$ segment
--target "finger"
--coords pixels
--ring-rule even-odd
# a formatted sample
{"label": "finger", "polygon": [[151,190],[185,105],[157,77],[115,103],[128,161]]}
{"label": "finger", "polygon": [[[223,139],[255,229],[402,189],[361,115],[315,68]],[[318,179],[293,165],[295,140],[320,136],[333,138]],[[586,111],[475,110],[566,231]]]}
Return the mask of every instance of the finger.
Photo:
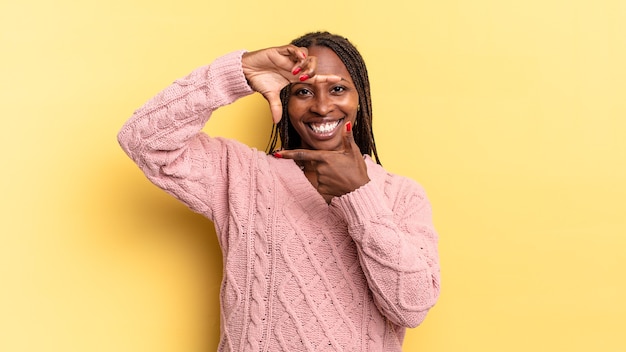
{"label": "finger", "polygon": [[342,80],[340,76],[332,75],[315,75],[315,76],[308,78],[307,83],[337,83]]}
{"label": "finger", "polygon": [[270,110],[272,115],[272,119],[275,125],[281,120],[283,110],[282,105],[279,94],[275,92],[268,92],[263,94],[265,98],[268,102],[270,106]]}
{"label": "finger", "polygon": [[313,56],[308,56],[303,61],[299,62],[297,66],[300,70],[295,70],[291,72],[297,76],[298,80],[302,82],[307,80],[315,75],[315,71],[317,66],[317,58]]}
{"label": "finger", "polygon": [[[308,48],[302,48],[292,45],[286,45],[282,46],[273,48],[274,52],[275,52],[283,58],[281,59],[276,58],[274,59],[269,58],[275,66],[287,70],[285,66],[287,62],[281,61],[286,59],[291,62],[291,72],[294,76],[299,74],[306,65],[306,62],[308,58]],[[285,78],[291,80],[289,77],[285,76]]]}
{"label": "finger", "polygon": [[314,57],[310,57],[304,56],[306,57],[300,57],[293,67],[292,74],[301,80],[307,79],[300,78],[304,76],[309,77],[313,76],[316,65]]}
{"label": "finger", "polygon": [[343,139],[343,143],[344,151],[349,152],[353,151],[353,145],[355,144],[353,135],[352,130],[352,121],[347,121],[344,126]]}
{"label": "finger", "polygon": [[295,47],[294,53],[298,58],[299,59],[303,60],[307,58],[308,58],[308,48],[304,47],[298,47],[291,45],[294,49]]}
{"label": "finger", "polygon": [[301,82],[307,81],[307,83],[336,83],[340,81],[341,77],[334,75],[316,75],[317,61],[317,57],[313,56],[308,56],[303,62],[299,62],[298,64],[293,67],[292,74],[295,75],[299,75],[298,78]]}
{"label": "finger", "polygon": [[290,159],[300,161],[324,161],[323,155],[325,151],[312,150],[304,149],[294,149],[290,150],[283,150],[273,155],[280,158]]}
{"label": "finger", "polygon": [[288,45],[277,48],[277,50],[281,55],[288,56],[295,62],[301,62],[308,57],[308,49],[305,47],[298,47],[294,45]]}

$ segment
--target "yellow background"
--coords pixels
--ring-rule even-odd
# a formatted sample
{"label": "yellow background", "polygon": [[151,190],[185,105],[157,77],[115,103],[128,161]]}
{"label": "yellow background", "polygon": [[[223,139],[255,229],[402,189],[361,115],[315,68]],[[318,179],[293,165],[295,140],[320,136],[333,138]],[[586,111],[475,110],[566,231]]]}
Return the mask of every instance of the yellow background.
{"label": "yellow background", "polygon": [[[135,108],[177,78],[227,52],[283,44],[306,31],[325,29],[343,34],[356,43],[369,65],[374,100],[375,130],[382,161],[388,170],[412,177],[425,186],[433,203],[435,222],[439,231],[444,288],[439,302],[422,326],[407,333],[405,351],[626,351],[626,208],[626,1],[614,0],[301,1],[95,0],[82,1],[2,0],[0,7],[1,188],[0,261],[0,352],[51,351],[182,352],[215,350],[218,339],[218,299],[221,259],[211,224],[150,184],[117,146],[116,133]],[[271,124],[264,99],[253,95],[217,112],[208,127],[213,134],[234,137],[263,150]]]}

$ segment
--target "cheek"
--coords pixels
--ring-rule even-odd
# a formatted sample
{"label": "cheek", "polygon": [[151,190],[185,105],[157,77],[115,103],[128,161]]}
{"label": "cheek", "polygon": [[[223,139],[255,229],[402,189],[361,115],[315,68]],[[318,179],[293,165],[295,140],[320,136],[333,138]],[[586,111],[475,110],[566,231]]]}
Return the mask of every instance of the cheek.
{"label": "cheek", "polygon": [[287,113],[290,119],[293,119],[294,116],[298,116],[301,113],[302,109],[301,104],[298,104],[296,100],[292,99],[290,99],[287,103]]}
{"label": "cheek", "polygon": [[294,104],[288,104],[287,107],[287,117],[290,123],[292,129],[293,128],[298,128],[300,119],[299,116],[301,116],[301,114],[298,109],[296,105],[295,107]]}
{"label": "cheek", "polygon": [[348,111],[349,111],[351,116],[356,116],[358,108],[359,101],[358,96],[353,96],[344,103],[344,109]]}

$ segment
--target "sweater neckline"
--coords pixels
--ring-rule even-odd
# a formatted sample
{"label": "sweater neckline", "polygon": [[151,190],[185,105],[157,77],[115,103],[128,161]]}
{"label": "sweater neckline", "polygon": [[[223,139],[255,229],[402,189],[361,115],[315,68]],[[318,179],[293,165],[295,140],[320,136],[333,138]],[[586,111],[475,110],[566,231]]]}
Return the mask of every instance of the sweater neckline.
{"label": "sweater neckline", "polygon": [[[291,196],[289,200],[285,203],[285,208],[293,207],[297,207],[303,210],[299,217],[306,217],[317,222],[327,221],[331,214],[334,206],[335,200],[328,204],[320,193],[314,187],[296,162],[290,159],[278,159],[270,157],[273,161],[273,167],[276,171],[279,180],[288,191]],[[374,164],[368,155],[364,155],[365,161],[370,177],[373,182],[379,176]]]}
{"label": "sweater neckline", "polygon": [[[312,219],[326,219],[331,205],[326,203],[325,199],[314,187],[301,169],[294,160],[286,159],[275,159],[275,166],[278,177],[281,182],[291,195],[291,199],[287,202],[295,205],[303,210],[302,216],[307,216]],[[286,208],[291,205],[286,204]]]}

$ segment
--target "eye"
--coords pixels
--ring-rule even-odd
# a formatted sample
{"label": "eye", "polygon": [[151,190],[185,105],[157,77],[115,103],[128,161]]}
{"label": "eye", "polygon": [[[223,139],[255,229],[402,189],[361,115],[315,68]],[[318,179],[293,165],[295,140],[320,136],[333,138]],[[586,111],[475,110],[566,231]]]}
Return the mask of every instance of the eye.
{"label": "eye", "polygon": [[342,86],[333,86],[331,90],[332,93],[335,94],[340,94],[346,91],[347,89],[346,87]]}
{"label": "eye", "polygon": [[298,90],[297,88],[293,94],[296,96],[308,96],[312,95],[312,91],[310,89],[306,88],[299,88]]}

